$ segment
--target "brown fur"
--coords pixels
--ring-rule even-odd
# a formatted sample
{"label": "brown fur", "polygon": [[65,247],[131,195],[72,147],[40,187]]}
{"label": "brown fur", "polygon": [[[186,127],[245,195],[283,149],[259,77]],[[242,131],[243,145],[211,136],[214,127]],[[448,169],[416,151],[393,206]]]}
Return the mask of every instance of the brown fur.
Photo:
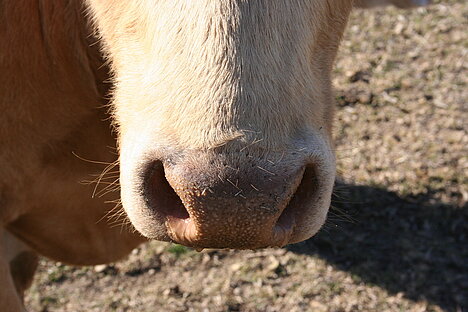
{"label": "brown fur", "polygon": [[9,267],[15,288],[18,295],[22,300],[23,298],[25,290],[29,288],[33,280],[34,274],[38,265],[38,255],[25,244],[9,233],[5,231],[2,245],[4,249],[3,257],[4,255],[9,262]]}
{"label": "brown fur", "polygon": [[[0,35],[2,42],[0,53],[0,140],[0,223],[40,254],[65,262],[77,264],[92,264],[113,261],[124,256],[144,239],[137,234],[121,230],[121,226],[111,227],[105,220],[98,222],[112,206],[104,201],[118,199],[118,193],[100,198],[91,198],[94,185],[81,185],[80,181],[89,180],[92,174],[99,174],[105,166],[83,161],[73,154],[92,160],[112,162],[117,158],[109,147],[115,145],[103,107],[105,87],[102,83],[106,75],[96,46],[82,14],[83,9],[79,1],[53,1],[20,0],[16,1],[0,1]],[[3,311],[21,311],[19,300],[13,299],[14,283],[9,273],[10,269],[2,252],[0,256],[0,300]]]}
{"label": "brown fur", "polygon": [[24,293],[31,285],[33,281],[33,277],[38,265],[38,261],[39,259],[36,253],[32,252],[23,252],[15,257],[10,263],[10,270],[12,275],[16,290],[22,300],[24,296]]}

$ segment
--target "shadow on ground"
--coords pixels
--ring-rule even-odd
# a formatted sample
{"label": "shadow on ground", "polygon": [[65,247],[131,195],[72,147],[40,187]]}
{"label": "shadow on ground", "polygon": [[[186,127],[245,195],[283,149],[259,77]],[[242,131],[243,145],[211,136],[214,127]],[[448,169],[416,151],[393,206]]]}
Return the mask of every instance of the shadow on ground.
{"label": "shadow on ground", "polygon": [[430,194],[426,194],[408,198],[402,198],[392,192],[377,188],[365,186],[341,185],[338,189],[343,189],[345,194],[335,198],[334,208],[331,212],[330,221],[322,232],[312,239],[289,247],[290,251],[301,254],[316,255],[325,259],[331,264],[338,268],[352,273],[357,279],[383,287],[392,293],[401,293],[406,297],[415,301],[425,299],[440,306],[447,311],[468,311],[468,208],[442,204],[433,200]]}

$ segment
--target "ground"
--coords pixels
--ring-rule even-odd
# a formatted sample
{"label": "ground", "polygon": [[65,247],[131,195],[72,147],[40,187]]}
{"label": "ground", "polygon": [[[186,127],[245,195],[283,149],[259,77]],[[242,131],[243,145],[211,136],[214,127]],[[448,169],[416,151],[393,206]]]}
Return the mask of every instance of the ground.
{"label": "ground", "polygon": [[319,235],[305,242],[284,248],[255,251],[204,251],[200,253],[181,246],[155,242],[147,244],[136,250],[124,261],[108,265],[79,268],[42,260],[34,283],[26,298],[27,306],[33,311],[345,311],[468,311],[468,148],[467,60],[468,42],[468,2],[451,0],[427,8],[405,11],[392,8],[369,11],[357,10],[353,13],[340,52],[334,73],[338,106],[335,133],[340,180],[337,184],[333,205],[328,222]]}

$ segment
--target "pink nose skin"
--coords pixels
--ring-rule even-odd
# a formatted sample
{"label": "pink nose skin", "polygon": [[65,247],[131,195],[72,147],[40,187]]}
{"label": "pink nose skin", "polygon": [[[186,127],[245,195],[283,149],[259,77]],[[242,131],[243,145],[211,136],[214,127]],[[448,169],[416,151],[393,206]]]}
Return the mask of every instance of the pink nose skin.
{"label": "pink nose skin", "polygon": [[302,159],[295,159],[299,156],[281,157],[249,157],[249,153],[236,157],[212,153],[200,152],[169,161],[157,161],[152,164],[146,175],[145,194],[149,208],[159,215],[164,217],[168,235],[175,242],[195,248],[221,248],[252,249],[287,245],[293,234],[295,223],[300,214],[305,199],[309,198],[314,186],[314,170]]}

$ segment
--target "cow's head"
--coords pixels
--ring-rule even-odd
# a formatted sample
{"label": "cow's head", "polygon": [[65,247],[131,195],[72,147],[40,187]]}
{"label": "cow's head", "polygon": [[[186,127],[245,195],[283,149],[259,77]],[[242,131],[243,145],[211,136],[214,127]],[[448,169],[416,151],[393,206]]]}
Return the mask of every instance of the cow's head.
{"label": "cow's head", "polygon": [[119,133],[122,199],[124,208],[136,229],[149,238],[168,240],[199,248],[257,248],[283,245],[304,240],[315,234],[324,222],[328,210],[335,174],[335,165],[331,132],[333,113],[330,73],[340,39],[352,4],[352,0],[157,0],[120,1],[88,0],[115,75],[114,114]]}

